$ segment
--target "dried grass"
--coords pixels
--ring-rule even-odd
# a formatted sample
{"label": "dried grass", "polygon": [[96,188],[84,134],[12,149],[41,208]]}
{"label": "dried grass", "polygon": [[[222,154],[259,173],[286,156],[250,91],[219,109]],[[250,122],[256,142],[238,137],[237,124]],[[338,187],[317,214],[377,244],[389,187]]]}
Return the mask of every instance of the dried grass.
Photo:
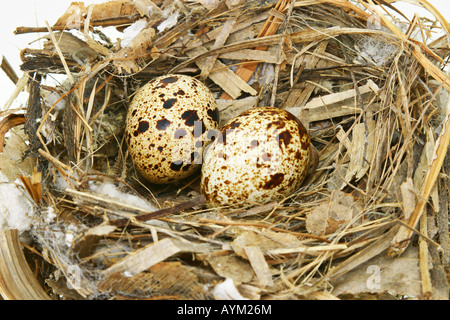
{"label": "dried grass", "polygon": [[[450,166],[445,158],[450,140],[449,104],[446,95],[450,87],[447,71],[449,26],[440,14],[424,0],[417,1],[434,14],[439,24],[416,17],[411,21],[393,17],[388,4],[375,5],[373,1],[312,0],[269,2],[249,1],[233,6],[220,1],[215,8],[204,7],[201,1],[111,1],[107,4],[81,8],[85,14],[75,38],[67,32],[70,16],[63,15],[55,26],[44,28],[17,28],[16,33],[49,31],[49,39],[42,50],[26,49],[22,50],[23,69],[28,75],[30,96],[26,112],[25,130],[31,138],[27,156],[34,158],[42,179],[36,184],[36,171],[27,187],[36,203],[36,222],[31,231],[37,250],[51,267],[41,274],[53,291],[53,298],[74,296],[85,298],[209,299],[214,297],[212,288],[229,276],[241,294],[252,299],[333,299],[333,286],[343,275],[357,270],[376,257],[401,255],[419,234],[420,268],[407,271],[421,273],[422,291],[403,289],[396,294],[440,298],[439,289],[431,285],[427,253],[442,252],[440,263],[433,259],[435,269],[439,264],[449,267],[448,200]],[[308,128],[319,157],[318,169],[302,188],[281,202],[261,205],[251,203],[241,208],[206,208],[199,190],[198,176],[174,185],[158,186],[145,182],[133,168],[123,138],[125,112],[134,92],[153,77],[176,72],[199,76],[217,97],[224,121],[249,108],[267,105],[285,108],[297,115]],[[98,39],[93,33],[104,38],[97,26],[116,26],[122,29],[139,19],[147,19],[149,25],[130,47],[120,49],[120,44]],[[163,8],[180,13],[177,24],[162,33],[153,29],[163,21]],[[51,73],[67,74],[68,80],[56,87],[44,86],[41,79]],[[316,231],[308,228],[314,209],[330,207],[314,215],[323,226]],[[43,102],[53,91],[59,98],[48,105]],[[437,29],[446,33],[433,42],[431,36]],[[70,289],[54,283],[64,276]],[[371,28],[374,17],[379,17],[379,29]],[[17,125],[3,120],[2,130]],[[150,4],[162,10],[143,11]],[[66,108],[58,111],[60,102],[65,102]],[[98,191],[107,185],[109,192]],[[355,214],[344,219],[349,210]],[[233,73],[229,66],[238,66]],[[349,195],[350,202],[341,201]]]}

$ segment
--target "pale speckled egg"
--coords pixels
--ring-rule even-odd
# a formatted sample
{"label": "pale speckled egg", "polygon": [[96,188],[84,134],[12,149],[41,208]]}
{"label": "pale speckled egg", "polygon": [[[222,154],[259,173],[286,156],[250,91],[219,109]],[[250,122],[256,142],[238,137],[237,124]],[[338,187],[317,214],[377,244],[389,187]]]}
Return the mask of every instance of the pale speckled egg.
{"label": "pale speckled egg", "polygon": [[202,167],[201,190],[210,207],[241,204],[247,202],[265,203],[280,200],[294,193],[301,185],[308,171],[310,152],[310,140],[307,131],[300,121],[292,114],[282,109],[273,107],[257,107],[244,112],[228,122],[222,129],[214,141],[205,152],[204,163]]}
{"label": "pale speckled egg", "polygon": [[144,86],[137,92],[130,105],[127,115],[125,134],[129,153],[136,169],[141,173],[144,178],[153,183],[160,184],[171,183],[189,177],[201,168],[202,155],[208,141],[206,137],[208,131],[219,127],[219,110],[214,97],[206,85],[194,78],[186,75],[170,74],[153,79]]}

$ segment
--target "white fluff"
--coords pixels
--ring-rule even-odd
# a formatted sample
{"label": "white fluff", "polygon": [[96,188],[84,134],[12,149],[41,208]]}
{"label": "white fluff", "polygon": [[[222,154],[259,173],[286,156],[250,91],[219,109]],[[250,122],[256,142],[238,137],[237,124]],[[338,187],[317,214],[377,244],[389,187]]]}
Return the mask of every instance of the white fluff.
{"label": "white fluff", "polygon": [[142,19],[137,21],[125,29],[124,28],[123,36],[121,39],[121,45],[123,48],[128,47],[132,44],[133,41],[140,32],[147,26],[147,21],[144,19]]}
{"label": "white fluff", "polygon": [[15,183],[9,182],[7,177],[0,171],[0,230],[17,229],[21,233],[30,229],[32,221],[33,205],[26,195],[25,190],[18,187],[21,182],[17,181]]}
{"label": "white fluff", "polygon": [[[180,13],[177,11],[176,11],[168,15],[167,19],[160,23],[157,28],[159,32],[162,32],[166,30],[171,28],[177,24]],[[163,11],[163,16],[167,14],[166,10]]]}
{"label": "white fluff", "polygon": [[[52,92],[47,95],[44,100],[45,104],[49,107],[52,107],[61,97],[58,93],[54,92]],[[66,103],[65,99],[60,100],[55,106],[54,110],[55,110],[59,111],[64,109],[66,107]]]}
{"label": "white fluff", "polygon": [[145,200],[137,196],[123,192],[117,189],[117,187],[112,183],[106,182],[100,184],[90,183],[90,189],[94,192],[104,195],[122,202],[129,205],[141,208],[145,210],[152,211],[159,210],[153,206]]}
{"label": "white fluff", "polygon": [[234,284],[233,280],[230,278],[226,278],[226,280],[216,285],[213,290],[213,294],[216,300],[249,300],[241,295]]}

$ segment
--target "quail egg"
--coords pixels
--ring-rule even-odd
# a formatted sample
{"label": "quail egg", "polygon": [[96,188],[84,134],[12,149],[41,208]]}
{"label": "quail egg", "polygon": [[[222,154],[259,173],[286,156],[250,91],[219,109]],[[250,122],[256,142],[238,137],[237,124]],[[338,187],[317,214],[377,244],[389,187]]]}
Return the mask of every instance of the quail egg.
{"label": "quail egg", "polygon": [[144,86],[137,92],[130,105],[127,115],[125,134],[129,152],[136,169],[141,173],[144,178],[153,183],[160,184],[171,183],[189,177],[201,168],[202,155],[208,141],[205,137],[207,131],[218,128],[219,122],[219,110],[213,95],[203,83],[192,77],[184,75],[170,74],[153,79]]}
{"label": "quail egg", "polygon": [[206,199],[209,206],[237,205],[246,202],[266,203],[272,201],[277,201],[294,193],[301,185],[308,171],[310,152],[310,140],[307,131],[300,121],[292,114],[282,109],[273,107],[257,107],[244,112],[228,122],[222,129],[213,143],[207,147],[201,172],[201,190]]}

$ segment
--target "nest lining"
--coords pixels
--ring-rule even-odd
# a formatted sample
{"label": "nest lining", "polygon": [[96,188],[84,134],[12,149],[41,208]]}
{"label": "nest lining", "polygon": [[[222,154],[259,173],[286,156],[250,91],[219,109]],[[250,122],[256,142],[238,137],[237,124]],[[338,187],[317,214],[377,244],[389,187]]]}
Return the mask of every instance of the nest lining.
{"label": "nest lining", "polygon": [[[17,28],[16,33],[46,31],[50,33],[43,49],[24,49],[21,54],[29,93],[24,126],[30,140],[25,157],[35,159],[35,164],[22,181],[34,202],[34,223],[30,230],[45,268],[39,274],[44,286],[53,297],[88,298],[214,299],[222,295],[213,289],[230,277],[241,298],[258,299],[321,299],[362,293],[349,291],[345,286],[371,259],[380,258],[379,265],[387,264],[385,256],[412,256],[417,265],[407,266],[420,278],[407,288],[396,285],[387,289],[395,295],[423,297],[440,295],[427,281],[431,275],[424,265],[423,251],[433,254],[442,249],[448,255],[448,162],[444,161],[449,140],[447,94],[450,87],[445,71],[448,48],[447,37],[429,40],[436,24],[415,18],[400,32],[404,18],[394,18],[389,5],[369,6],[364,2],[330,1],[279,1],[275,3],[255,1],[234,5],[219,1],[214,9],[195,1],[152,1],[154,10],[146,11],[139,6],[145,1],[111,1],[104,4],[78,8],[84,13],[78,29],[68,30],[67,16],[63,15],[54,26],[41,29]],[[287,109],[299,117],[309,130],[312,142],[319,154],[319,165],[315,173],[296,193],[282,201],[261,205],[250,203],[242,207],[206,208],[200,192],[198,175],[177,184],[158,186],[145,182],[134,169],[128,156],[123,136],[126,109],[136,90],[154,77],[174,72],[195,76],[203,80],[215,95],[221,109],[222,123],[249,108],[271,105]],[[121,30],[139,20],[147,21],[146,25],[126,47],[107,39],[98,26],[115,26]],[[45,86],[44,79],[54,73],[67,75],[67,80],[56,87]],[[376,12],[380,20],[380,29],[370,29],[368,22]],[[163,22],[170,24],[161,32],[157,29]],[[435,227],[439,230],[433,236],[428,232]]]}

